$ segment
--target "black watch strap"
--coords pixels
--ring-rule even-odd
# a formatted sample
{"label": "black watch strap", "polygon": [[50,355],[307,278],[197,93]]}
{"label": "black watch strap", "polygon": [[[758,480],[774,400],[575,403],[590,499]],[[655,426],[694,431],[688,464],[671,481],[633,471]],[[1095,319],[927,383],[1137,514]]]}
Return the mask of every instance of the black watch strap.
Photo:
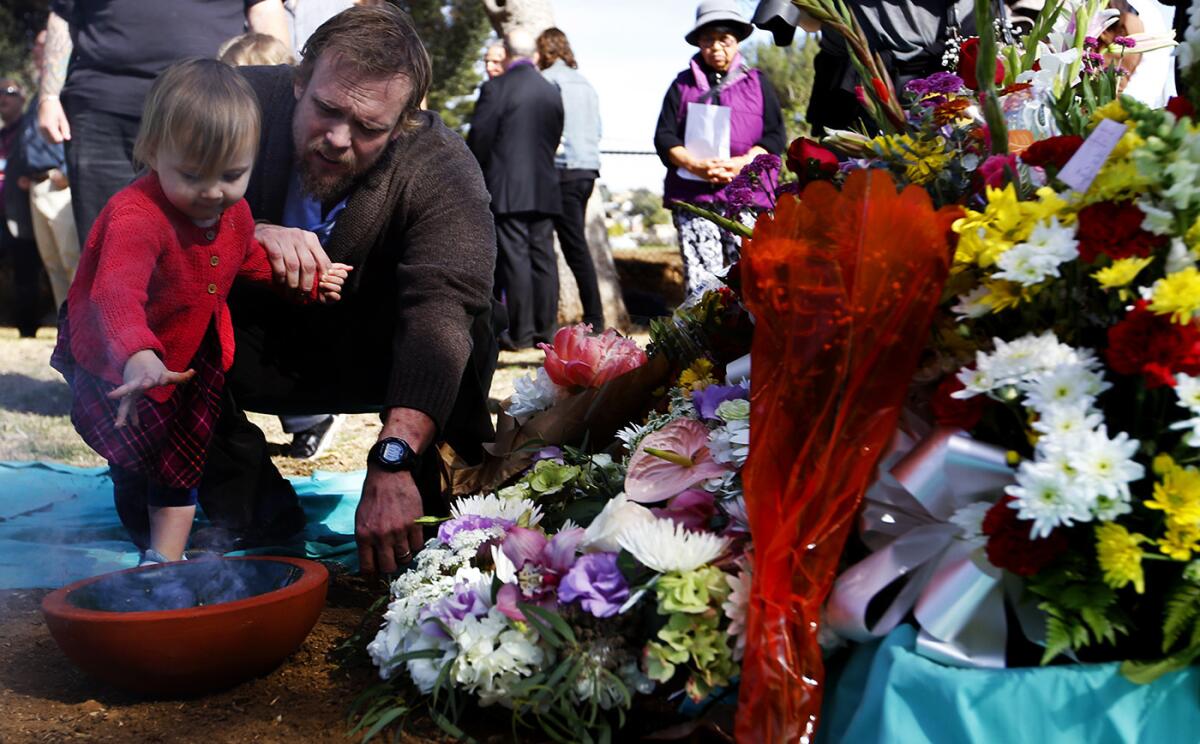
{"label": "black watch strap", "polygon": [[404,471],[411,470],[415,467],[417,456],[414,450],[405,440],[394,437],[386,437],[376,442],[368,454],[368,462],[390,471]]}

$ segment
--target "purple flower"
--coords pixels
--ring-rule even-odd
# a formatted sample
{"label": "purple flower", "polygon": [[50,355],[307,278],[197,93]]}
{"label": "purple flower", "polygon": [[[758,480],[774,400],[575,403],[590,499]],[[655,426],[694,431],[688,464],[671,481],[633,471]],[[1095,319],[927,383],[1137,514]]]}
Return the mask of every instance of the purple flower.
{"label": "purple flower", "polygon": [[1099,47],[1100,43],[1096,37],[1090,36],[1085,36],[1084,43],[1085,47],[1095,48]]}
{"label": "purple flower", "polygon": [[468,616],[478,617],[487,614],[490,604],[477,591],[473,583],[464,581],[456,584],[451,592],[423,611],[421,615],[422,631],[427,635],[446,637],[445,633],[434,619],[448,625],[461,620]]}
{"label": "purple flower", "polygon": [[578,528],[564,530],[548,540],[540,531],[517,527],[513,527],[501,545],[502,552],[512,563],[518,578],[517,583],[506,583],[497,592],[497,609],[511,619],[524,621],[524,615],[517,606],[518,602],[530,602],[536,604],[553,604],[553,593],[561,578],[573,565],[577,548],[584,536],[584,529]]}
{"label": "purple flower", "polygon": [[761,175],[773,171],[778,170],[781,166],[782,162],[779,156],[770,153],[758,154],[743,170],[742,173],[747,173],[751,176]]}
{"label": "purple flower", "polygon": [[934,93],[947,94],[956,93],[962,89],[964,85],[963,79],[959,76],[953,73],[942,71],[933,74],[926,78],[930,93]]}
{"label": "purple flower", "polygon": [[723,402],[730,400],[747,398],[748,391],[739,385],[728,386],[716,385],[710,385],[692,393],[692,401],[702,419],[716,419],[716,408]]}
{"label": "purple flower", "polygon": [[499,526],[506,531],[515,526],[515,522],[507,519],[481,516],[468,514],[458,518],[447,521],[441,524],[438,531],[438,540],[448,544],[452,538],[460,532],[486,529]]}
{"label": "purple flower", "polygon": [[1136,46],[1136,42],[1133,38],[1125,36],[1118,36],[1113,39],[1114,44],[1127,48],[1132,48]]}
{"label": "purple flower", "polygon": [[741,212],[751,208],[754,202],[753,188],[737,181],[743,176],[737,176],[725,190],[726,206],[726,215],[736,219]]}
{"label": "purple flower", "polygon": [[918,97],[923,97],[929,93],[929,86],[927,80],[922,78],[918,78],[910,81],[905,85],[905,91],[913,94]]}
{"label": "purple flower", "polygon": [[619,612],[621,606],[629,596],[629,586],[617,566],[617,553],[603,552],[585,555],[579,558],[568,572],[559,586],[558,595],[560,603],[566,604],[579,600],[583,609],[598,618],[612,617]]}
{"label": "purple flower", "polygon": [[563,462],[563,453],[562,449],[556,446],[547,446],[539,450],[533,457],[533,464],[542,460],[552,460],[561,463]]}

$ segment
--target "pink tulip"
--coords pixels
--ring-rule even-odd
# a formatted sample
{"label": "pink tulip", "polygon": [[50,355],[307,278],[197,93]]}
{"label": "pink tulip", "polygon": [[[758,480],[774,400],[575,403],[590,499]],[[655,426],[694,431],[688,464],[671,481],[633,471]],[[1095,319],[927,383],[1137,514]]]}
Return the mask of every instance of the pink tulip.
{"label": "pink tulip", "polygon": [[546,354],[544,367],[551,380],[561,386],[571,388],[599,387],[613,379],[644,364],[647,360],[646,354],[634,341],[621,337],[614,329],[609,329],[598,335],[593,335],[591,324],[580,324],[560,328],[555,334],[553,346],[544,343],[538,345]]}
{"label": "pink tulip", "polygon": [[693,419],[680,419],[643,438],[630,460],[625,482],[625,490],[628,500],[640,503],[651,503],[662,501],[706,480],[723,475],[728,468],[712,459],[707,446],[709,431],[703,424]]}

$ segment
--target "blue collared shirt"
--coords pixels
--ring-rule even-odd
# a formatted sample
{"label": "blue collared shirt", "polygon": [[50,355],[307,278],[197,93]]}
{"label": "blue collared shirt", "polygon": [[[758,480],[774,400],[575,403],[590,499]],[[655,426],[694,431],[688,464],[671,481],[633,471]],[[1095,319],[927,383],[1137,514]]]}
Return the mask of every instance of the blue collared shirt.
{"label": "blue collared shirt", "polygon": [[282,217],[282,226],[304,229],[315,233],[322,246],[326,244],[341,211],[345,208],[348,197],[344,198],[332,207],[327,214],[323,214],[322,205],[318,200],[305,193],[301,187],[298,175],[294,170],[290,179]]}

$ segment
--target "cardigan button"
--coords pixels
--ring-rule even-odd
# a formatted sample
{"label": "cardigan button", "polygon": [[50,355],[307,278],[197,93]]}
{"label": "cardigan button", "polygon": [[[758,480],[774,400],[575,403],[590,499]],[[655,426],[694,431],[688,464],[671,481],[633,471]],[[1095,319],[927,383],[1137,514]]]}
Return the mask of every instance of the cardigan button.
{"label": "cardigan button", "polygon": [[219,260],[218,256],[214,255],[210,258],[210,262],[211,266],[215,267],[219,264]]}
{"label": "cardigan button", "polygon": [[205,234],[206,239],[212,241],[216,236],[216,232],[212,230],[208,230]]}
{"label": "cardigan button", "polygon": [[207,288],[207,292],[210,294],[215,294],[217,290],[217,286],[213,283],[210,283]]}

